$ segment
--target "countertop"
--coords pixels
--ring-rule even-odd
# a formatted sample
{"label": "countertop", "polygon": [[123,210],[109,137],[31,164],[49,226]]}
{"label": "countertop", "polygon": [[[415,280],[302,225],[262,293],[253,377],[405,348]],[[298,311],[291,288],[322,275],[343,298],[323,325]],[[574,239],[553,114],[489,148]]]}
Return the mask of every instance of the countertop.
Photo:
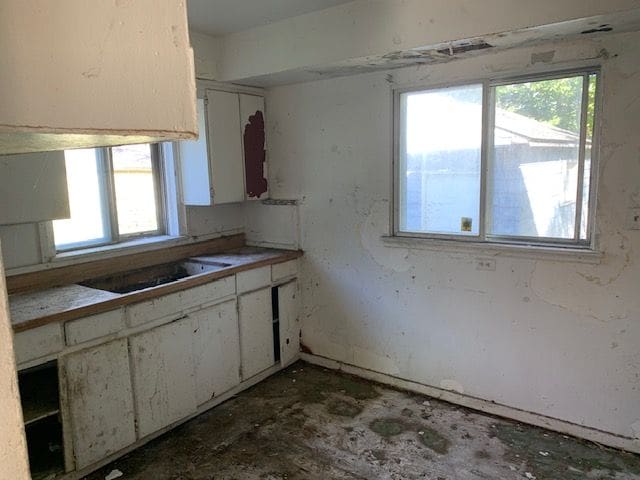
{"label": "countertop", "polygon": [[230,266],[211,272],[207,272],[190,276],[168,283],[124,294],[119,294],[75,284],[32,292],[9,295],[9,302],[12,324],[15,332],[24,331],[50,323],[71,320],[115,309],[122,306],[139,302],[200,285],[247,270],[284,262],[300,257],[303,252],[253,247],[243,247],[209,255],[200,255],[190,258],[227,264]]}

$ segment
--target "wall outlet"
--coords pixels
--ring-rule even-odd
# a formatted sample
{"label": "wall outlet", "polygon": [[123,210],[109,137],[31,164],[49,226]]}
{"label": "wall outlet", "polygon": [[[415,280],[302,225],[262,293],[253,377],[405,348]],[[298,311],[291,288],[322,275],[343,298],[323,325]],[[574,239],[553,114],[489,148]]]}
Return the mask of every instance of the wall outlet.
{"label": "wall outlet", "polygon": [[496,262],[494,259],[488,258],[476,258],[475,263],[476,261],[476,270],[491,271],[495,271],[496,269]]}
{"label": "wall outlet", "polygon": [[628,210],[626,225],[627,230],[640,230],[640,208],[632,208]]}

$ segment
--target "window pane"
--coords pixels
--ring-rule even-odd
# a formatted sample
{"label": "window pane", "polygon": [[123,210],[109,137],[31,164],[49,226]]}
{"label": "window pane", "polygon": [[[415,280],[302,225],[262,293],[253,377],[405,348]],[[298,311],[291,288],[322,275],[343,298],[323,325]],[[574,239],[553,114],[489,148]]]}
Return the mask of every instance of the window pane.
{"label": "window pane", "polygon": [[574,238],[576,210],[583,76],[513,84],[495,87],[495,115],[492,150],[489,159],[488,190],[488,234],[502,236],[517,236],[568,239]]}
{"label": "window pane", "polygon": [[102,163],[99,158],[99,151],[95,149],[65,150],[65,160],[71,218],[63,220],[57,220],[53,222],[55,242],[57,249],[63,249],[83,245],[107,242],[109,235],[109,231],[106,211],[104,207],[104,184],[102,176]]}
{"label": "window pane", "polygon": [[465,235],[479,235],[482,125],[482,84],[461,87],[402,94],[400,100],[401,105],[400,134],[400,167],[399,182],[400,194],[399,227],[401,231]]}
{"label": "window pane", "polygon": [[582,211],[580,229],[580,240],[588,240],[589,216],[591,177],[591,167],[592,149],[594,132],[595,110],[595,100],[597,76],[593,74],[589,76],[587,116],[587,125],[585,155],[584,178],[583,188],[582,207]]}
{"label": "window pane", "polygon": [[119,231],[121,235],[149,232],[158,230],[156,203],[155,185],[151,155],[151,145],[146,144],[142,145],[129,145],[112,148],[112,160],[114,175],[114,182]]}

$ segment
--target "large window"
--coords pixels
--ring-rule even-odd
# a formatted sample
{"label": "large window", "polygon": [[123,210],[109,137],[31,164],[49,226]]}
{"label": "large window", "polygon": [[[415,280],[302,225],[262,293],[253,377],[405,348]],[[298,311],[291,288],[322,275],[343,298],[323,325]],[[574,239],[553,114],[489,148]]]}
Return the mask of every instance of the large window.
{"label": "large window", "polygon": [[592,216],[595,200],[592,162],[598,73],[595,69],[575,72],[424,90],[400,91],[396,93],[397,132],[395,234],[401,236],[415,236],[502,243],[583,247],[591,246]]}
{"label": "large window", "polygon": [[64,151],[70,204],[71,219],[53,221],[56,250],[62,251],[116,243],[141,236],[158,235],[164,233],[160,151],[158,145],[142,144],[108,148],[70,150]]}

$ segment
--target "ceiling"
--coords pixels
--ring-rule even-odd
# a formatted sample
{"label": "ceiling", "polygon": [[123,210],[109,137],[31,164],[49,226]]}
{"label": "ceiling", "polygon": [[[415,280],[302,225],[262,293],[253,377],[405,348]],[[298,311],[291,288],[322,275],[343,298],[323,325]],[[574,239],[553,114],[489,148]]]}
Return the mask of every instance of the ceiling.
{"label": "ceiling", "polygon": [[215,36],[228,34],[276,22],[281,20],[347,3],[352,0],[188,0],[188,14],[190,27],[197,31]]}

